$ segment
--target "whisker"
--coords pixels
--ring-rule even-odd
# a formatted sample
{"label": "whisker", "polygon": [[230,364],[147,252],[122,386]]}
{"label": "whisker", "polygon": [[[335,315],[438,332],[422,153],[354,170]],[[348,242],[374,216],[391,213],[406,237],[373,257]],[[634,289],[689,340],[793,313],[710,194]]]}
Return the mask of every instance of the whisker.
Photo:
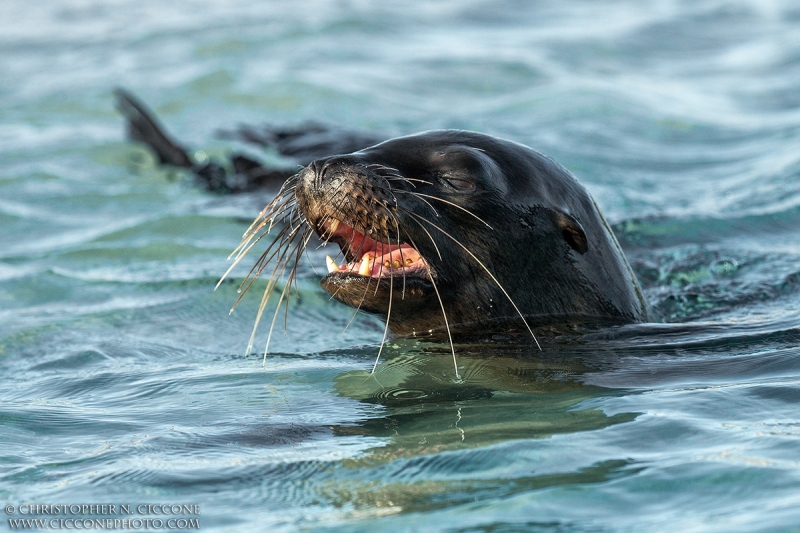
{"label": "whisker", "polygon": [[[264,291],[258,310],[257,314],[248,344],[246,355],[249,354],[252,348],[257,329],[263,314],[263,312],[270,298],[276,284],[277,284],[278,278],[274,277],[274,272],[272,277],[269,281],[267,286]],[[285,264],[279,275],[281,276],[286,267]]]}
{"label": "whisker", "polygon": [[[285,249],[278,261],[271,277],[264,291],[258,310],[257,315],[248,344],[247,354],[252,348],[253,341],[264,310],[276,285],[286,268],[288,262],[283,260],[291,245],[288,243]],[[240,295],[236,303],[242,300],[243,295]]]}
{"label": "whisker", "polygon": [[418,197],[424,197],[429,198],[440,201],[458,209],[459,209],[472,216],[485,225],[490,229],[493,229],[489,224],[469,210],[445,199],[413,191],[396,191],[399,192],[409,194],[413,196],[417,197],[421,200],[423,199]]}
{"label": "whisker", "polygon": [[[339,194],[341,197],[338,204],[332,209],[338,213],[348,196],[344,194]],[[327,245],[333,235],[329,233],[324,240],[317,249]],[[325,222],[334,218],[333,215],[328,215],[320,222],[319,226],[323,226],[324,222]],[[332,204],[334,200],[339,192],[338,188],[333,194],[334,196],[331,201]]]}
{"label": "whisker", "polygon": [[[220,285],[227,277],[230,273],[241,261],[252,248],[264,237],[268,235],[268,232],[266,232],[261,235],[251,244],[238,255],[234,261],[222,276],[218,282],[215,286],[214,290],[216,290]],[[261,255],[268,253],[270,248],[269,248]],[[280,238],[280,233],[274,242],[272,243],[277,242],[277,239]],[[248,275],[253,272],[252,268]]]}
{"label": "whisker", "polygon": [[450,345],[453,358],[455,372],[456,378],[460,379],[460,376],[458,370],[456,357],[451,333],[448,320],[446,314],[442,300],[437,286],[429,269],[428,275],[438,299],[442,313]]}
{"label": "whisker", "polygon": [[[281,254],[278,260],[279,265],[286,252],[302,226],[298,226],[292,228],[290,232],[279,241],[274,241],[260,257],[240,285],[239,289],[240,295],[234,304],[233,308],[235,308],[275,255]],[[267,255],[275,244],[279,245],[268,258]],[[284,229],[290,228],[287,225]]]}
{"label": "whisker", "polygon": [[[427,234],[431,242],[435,249],[440,260],[444,260],[442,256],[435,241],[430,233],[420,222],[415,220],[420,228]],[[411,212],[403,208],[398,208],[403,212],[409,215],[414,216]],[[419,250],[417,247],[412,244],[415,249]]]}
{"label": "whisker", "polygon": [[[458,371],[456,355],[455,354],[454,345],[445,309],[439,291],[432,274],[429,267],[427,272],[439,302],[445,324],[454,364],[455,374],[458,379],[461,379]],[[413,247],[418,250],[419,249],[411,237],[409,235],[408,237]]]}
{"label": "whisker", "polygon": [[[265,347],[262,365],[265,365],[269,347],[277,318],[280,312],[282,302],[286,299],[286,311],[288,315],[288,302],[287,293],[291,290],[292,280],[296,274],[297,263],[304,250],[308,242],[307,237],[310,237],[310,233],[294,245],[295,247],[293,251],[295,255],[295,260],[291,271],[290,271],[276,307],[270,327]],[[286,266],[287,261],[284,265],[284,270]]]}
{"label": "whisker", "polygon": [[396,239],[399,251],[403,277],[403,285],[401,295],[401,299],[404,300],[406,284],[406,268],[404,256],[402,249],[400,245],[400,233],[398,221],[396,216],[392,215],[396,230]]}
{"label": "whisker", "polygon": [[[372,370],[374,375],[386,345],[394,304],[394,274],[402,275],[401,299],[405,299],[408,272],[403,242],[408,242],[418,251],[413,238],[400,228],[401,222],[412,221],[428,237],[441,262],[443,256],[433,232],[438,231],[461,247],[490,277],[508,299],[522,319],[538,346],[538,341],[524,317],[505,289],[484,263],[452,235],[426,217],[402,207],[398,203],[397,193],[411,196],[428,207],[436,220],[449,208],[435,207],[436,202],[461,210],[491,229],[490,225],[468,209],[446,199],[416,191],[418,184],[431,185],[428,180],[405,177],[396,169],[381,165],[361,165],[369,170],[382,194],[362,196],[350,194],[345,182],[327,188],[323,206],[310,221],[298,206],[297,192],[299,173],[288,180],[273,200],[263,208],[244,233],[241,241],[228,258],[234,260],[217,283],[217,288],[253,249],[269,234],[275,237],[258,257],[239,285],[239,295],[231,310],[232,312],[269,266],[274,266],[259,303],[247,350],[248,354],[252,349],[258,327],[279,284],[283,283],[275,308],[264,347],[262,362],[265,366],[278,316],[283,313],[285,333],[287,329],[292,286],[299,298],[298,270],[304,253],[312,269],[316,273],[308,246],[315,233],[323,233],[319,247],[327,245],[335,233],[324,230],[336,219],[352,227],[355,234],[342,244],[337,256],[353,257],[354,271],[360,270],[365,254],[374,256],[367,259],[369,270],[362,297],[342,333],[346,331],[364,304],[374,282],[374,296],[381,288],[381,283],[387,273],[390,290],[383,334]],[[456,378],[461,379],[449,319],[432,268],[425,258],[421,258],[439,303],[451,351]],[[357,207],[365,210],[369,215],[350,217],[338,213],[348,212]],[[397,272],[392,246],[398,251],[401,272]],[[378,272],[373,276],[375,263],[380,257]],[[362,239],[356,249],[352,249],[357,238]],[[401,214],[407,214],[409,219],[400,219]],[[340,287],[330,297],[336,297]]]}
{"label": "whisker", "polygon": [[440,217],[438,210],[435,209],[432,204],[431,204],[425,199],[419,196],[419,193],[412,191],[407,191],[397,190],[396,192],[407,194],[409,194],[417,198],[426,204],[433,212],[437,218]]}
{"label": "whisker", "polygon": [[393,276],[390,270],[390,283],[389,300],[389,304],[387,314],[386,322],[380,347],[374,364],[371,373],[375,373],[383,348],[384,348],[388,331],[390,318],[391,316],[393,293]]}
{"label": "whisker", "polygon": [[[296,206],[287,201],[277,206],[278,212],[272,214],[270,218],[262,220],[260,224],[256,226],[257,218],[245,234],[241,242],[228,257],[228,261],[235,255],[235,261],[227,270],[223,275],[215,288],[229,275],[231,271],[252,248],[257,243],[265,236],[269,234],[273,226],[276,219],[280,217],[282,221],[296,215]],[[263,232],[251,243],[253,239],[267,224],[268,219],[270,223],[270,228]],[[260,217],[264,215],[265,211],[262,211]],[[251,229],[255,226],[255,229],[251,232]]]}
{"label": "whisker", "polygon": [[[294,263],[292,278],[293,276],[296,297],[300,298],[299,287],[297,281],[296,270],[301,256],[307,251],[307,247],[313,233],[313,230],[308,226],[304,231],[303,236],[301,236],[302,247],[299,251]],[[311,266],[316,276],[318,275],[312,263]],[[287,315],[288,315],[288,301],[287,299],[286,307]],[[289,317],[285,321],[284,328],[286,331],[286,323]],[[307,253],[306,256],[308,258]]]}
{"label": "whisker", "polygon": [[[285,226],[277,237],[259,257],[251,268],[238,287],[237,291],[240,295],[239,300],[233,305],[234,309],[237,303],[249,289],[252,284],[260,275],[265,267],[273,258],[277,254],[292,240],[292,233],[289,226]],[[272,248],[277,245],[274,252],[270,253]],[[244,290],[242,289],[249,281],[250,282]]]}
{"label": "whisker", "polygon": [[392,174],[394,175],[384,176],[387,180],[407,182],[411,184],[414,182],[420,183],[428,185],[432,185],[430,181],[416,178],[411,178],[399,175],[400,174]]}
{"label": "whisker", "polygon": [[266,205],[244,233],[243,238],[257,230],[253,230],[259,223],[265,221],[268,213],[272,213],[273,217],[286,203],[294,200],[293,192],[297,186],[293,186],[284,191],[283,190],[277,194],[275,198]]}
{"label": "whisker", "polygon": [[245,353],[249,354],[253,344],[256,332],[265,308],[280,278],[288,265],[288,261],[283,261],[283,258],[289,250],[291,245],[289,244],[278,260],[276,267],[264,291],[258,310],[256,318],[248,344],[247,352]]}
{"label": "whisker", "polygon": [[273,200],[269,202],[255,218],[253,221],[243,234],[243,238],[250,234],[255,232],[254,228],[265,221],[269,212],[274,212],[278,210],[280,201],[285,197],[279,193]]}
{"label": "whisker", "polygon": [[473,258],[486,272],[500,289],[514,308],[518,314],[536,343],[538,348],[542,350],[538,340],[532,330],[524,316],[519,309],[516,304],[502,285],[485,265],[485,264],[476,257],[469,249],[447,232],[432,222],[416,214],[407,211],[405,212],[414,218],[419,218],[431,225],[454,242]]}
{"label": "whisker", "polygon": [[[249,235],[245,234],[243,239],[234,251],[228,257],[228,261],[235,256],[234,266],[247,254],[252,247],[264,237],[269,234],[276,218],[280,217],[282,221],[296,214],[292,209],[296,206],[292,205],[285,207],[278,213],[273,215],[270,220],[270,228],[258,235],[255,241],[251,243],[252,239],[268,224],[266,219],[259,225],[253,233]],[[223,278],[229,273],[231,269],[229,268]]]}
{"label": "whisker", "polygon": [[[343,334],[352,323],[360,310],[365,298],[368,291],[371,280],[368,280],[367,285],[365,288],[364,293],[350,320],[340,334]],[[336,292],[330,297],[333,298],[338,292],[338,288]]]}

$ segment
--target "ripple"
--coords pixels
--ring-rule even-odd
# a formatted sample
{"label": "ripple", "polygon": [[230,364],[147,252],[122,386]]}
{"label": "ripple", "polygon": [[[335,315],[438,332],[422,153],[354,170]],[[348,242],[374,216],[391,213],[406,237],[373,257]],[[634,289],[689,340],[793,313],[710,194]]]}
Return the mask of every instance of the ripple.
{"label": "ripple", "polygon": [[[58,6],[8,0],[0,24],[0,160],[0,398],[0,492],[7,501],[199,501],[206,529],[536,531],[792,530],[797,525],[798,331],[800,192],[799,10],[789,0],[558,3],[478,0],[407,4],[210,1],[187,5],[143,0],[68,2]],[[287,125],[320,118],[348,128],[399,134],[445,127],[476,129],[528,144],[564,163],[590,190],[614,227],[655,308],[671,323],[608,328],[542,339],[542,352],[512,335],[485,344],[456,344],[457,379],[449,345],[390,338],[372,375],[384,325],[376,318],[359,315],[341,336],[353,311],[330,302],[317,286],[325,251],[314,249],[300,267],[299,300],[293,302],[285,335],[277,330],[263,367],[261,353],[243,354],[259,298],[246,299],[232,316],[226,314],[236,296],[232,284],[210,292],[227,254],[266,198],[209,196],[191,187],[184,174],[159,171],[151,154],[126,142],[109,93],[117,85],[129,87],[151,104],[180,143],[219,158],[235,147],[214,137],[215,128],[262,121]]]}

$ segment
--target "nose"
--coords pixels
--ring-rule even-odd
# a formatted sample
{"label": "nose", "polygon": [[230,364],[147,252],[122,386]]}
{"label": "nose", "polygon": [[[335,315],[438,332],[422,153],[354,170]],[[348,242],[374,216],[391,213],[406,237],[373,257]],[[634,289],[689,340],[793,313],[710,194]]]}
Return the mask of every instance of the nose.
{"label": "nose", "polygon": [[357,162],[349,156],[334,156],[327,158],[314,160],[309,166],[313,171],[315,176],[315,185],[320,186],[329,180],[334,178],[336,173],[330,171],[340,168],[351,167]]}
{"label": "nose", "polygon": [[325,171],[326,171],[327,159],[318,159],[313,161],[310,165],[311,168],[314,172],[315,180],[318,184],[322,181]]}

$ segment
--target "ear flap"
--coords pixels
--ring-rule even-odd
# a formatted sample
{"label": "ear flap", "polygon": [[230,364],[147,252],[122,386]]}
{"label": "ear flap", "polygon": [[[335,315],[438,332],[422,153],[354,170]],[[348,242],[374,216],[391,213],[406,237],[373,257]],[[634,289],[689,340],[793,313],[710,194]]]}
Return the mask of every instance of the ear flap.
{"label": "ear flap", "polygon": [[563,238],[571,248],[581,254],[585,254],[588,250],[588,243],[586,235],[580,223],[571,216],[561,212],[556,212],[556,221],[559,228],[561,229]]}

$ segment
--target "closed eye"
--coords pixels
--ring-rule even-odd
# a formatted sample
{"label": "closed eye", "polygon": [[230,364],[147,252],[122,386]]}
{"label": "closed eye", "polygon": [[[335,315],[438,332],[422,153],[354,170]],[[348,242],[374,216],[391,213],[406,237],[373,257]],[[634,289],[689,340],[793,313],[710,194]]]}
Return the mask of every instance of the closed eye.
{"label": "closed eye", "polygon": [[454,178],[442,178],[446,183],[455,189],[464,191],[474,189],[475,185],[470,181]]}

